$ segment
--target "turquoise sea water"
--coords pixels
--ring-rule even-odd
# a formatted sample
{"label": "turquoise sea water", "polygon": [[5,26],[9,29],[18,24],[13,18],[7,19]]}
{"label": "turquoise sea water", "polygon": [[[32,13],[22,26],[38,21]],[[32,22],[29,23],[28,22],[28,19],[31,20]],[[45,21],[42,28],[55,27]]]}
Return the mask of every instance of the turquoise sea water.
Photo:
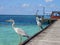
{"label": "turquoise sea water", "polygon": [[[39,28],[36,24],[35,17],[33,16],[10,16],[12,15],[8,16],[10,15],[4,16],[1,15],[0,18],[0,45],[18,45],[20,42],[20,38],[19,40],[20,36],[16,33],[15,32],[12,28],[11,23],[9,23],[4,21],[11,18],[14,19],[16,23],[16,25],[15,26],[19,28],[22,28],[30,37],[37,33],[38,32],[42,30],[40,29],[39,31]],[[45,28],[48,24],[46,23],[45,22],[42,26]],[[23,41],[24,41],[28,38],[25,37],[23,37]],[[19,18],[19,19],[18,20],[18,18]],[[15,20],[15,19],[16,19],[17,20]]]}

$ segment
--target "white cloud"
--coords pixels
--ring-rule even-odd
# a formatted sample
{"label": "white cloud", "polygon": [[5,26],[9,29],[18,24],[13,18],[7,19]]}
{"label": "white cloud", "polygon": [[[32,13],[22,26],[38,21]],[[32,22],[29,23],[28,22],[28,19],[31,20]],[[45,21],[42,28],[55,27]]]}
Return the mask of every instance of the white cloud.
{"label": "white cloud", "polygon": [[59,7],[55,4],[45,5],[40,4],[37,6],[42,7],[50,8],[54,8]]}
{"label": "white cloud", "polygon": [[51,14],[51,12],[44,12],[47,14]]}
{"label": "white cloud", "polygon": [[54,0],[45,0],[45,2],[52,2]]}
{"label": "white cloud", "polygon": [[37,6],[42,7],[47,7],[44,5],[40,4]]}
{"label": "white cloud", "polygon": [[29,4],[22,4],[22,7],[29,7]]}
{"label": "white cloud", "polygon": [[39,6],[42,6],[42,4],[39,4]]}
{"label": "white cloud", "polygon": [[47,7],[56,8],[58,7],[58,6],[54,4],[52,4]]}

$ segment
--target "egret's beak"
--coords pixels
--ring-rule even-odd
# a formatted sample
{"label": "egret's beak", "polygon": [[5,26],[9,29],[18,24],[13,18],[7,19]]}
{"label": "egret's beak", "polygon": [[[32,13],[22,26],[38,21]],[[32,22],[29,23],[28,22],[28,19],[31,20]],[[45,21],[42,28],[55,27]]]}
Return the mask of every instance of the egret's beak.
{"label": "egret's beak", "polygon": [[11,22],[11,20],[6,20],[6,22]]}

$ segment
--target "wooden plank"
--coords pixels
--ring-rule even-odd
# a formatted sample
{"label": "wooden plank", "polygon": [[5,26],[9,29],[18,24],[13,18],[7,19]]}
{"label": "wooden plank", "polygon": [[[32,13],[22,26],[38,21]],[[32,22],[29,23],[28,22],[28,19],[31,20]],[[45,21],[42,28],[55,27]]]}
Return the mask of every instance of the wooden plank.
{"label": "wooden plank", "polygon": [[56,22],[44,31],[35,37],[27,43],[24,45],[60,45],[60,20],[57,20]]}
{"label": "wooden plank", "polygon": [[[27,40],[22,43],[22,45],[25,45],[27,43],[36,36],[41,33],[51,25],[52,23],[49,25],[41,31],[37,33],[33,36]],[[53,20],[52,22],[54,22]]]}

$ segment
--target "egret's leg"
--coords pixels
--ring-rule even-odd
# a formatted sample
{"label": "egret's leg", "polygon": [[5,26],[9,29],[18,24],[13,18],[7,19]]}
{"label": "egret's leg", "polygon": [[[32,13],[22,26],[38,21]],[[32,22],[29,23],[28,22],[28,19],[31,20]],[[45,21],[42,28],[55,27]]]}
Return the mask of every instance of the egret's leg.
{"label": "egret's leg", "polygon": [[20,35],[20,45],[22,42],[22,35]]}
{"label": "egret's leg", "polygon": [[41,30],[40,26],[38,26],[39,32]]}
{"label": "egret's leg", "polygon": [[40,28],[43,29],[43,26],[41,24]]}
{"label": "egret's leg", "polygon": [[22,43],[22,35],[19,35],[19,42],[20,40],[19,44],[21,45]]}

